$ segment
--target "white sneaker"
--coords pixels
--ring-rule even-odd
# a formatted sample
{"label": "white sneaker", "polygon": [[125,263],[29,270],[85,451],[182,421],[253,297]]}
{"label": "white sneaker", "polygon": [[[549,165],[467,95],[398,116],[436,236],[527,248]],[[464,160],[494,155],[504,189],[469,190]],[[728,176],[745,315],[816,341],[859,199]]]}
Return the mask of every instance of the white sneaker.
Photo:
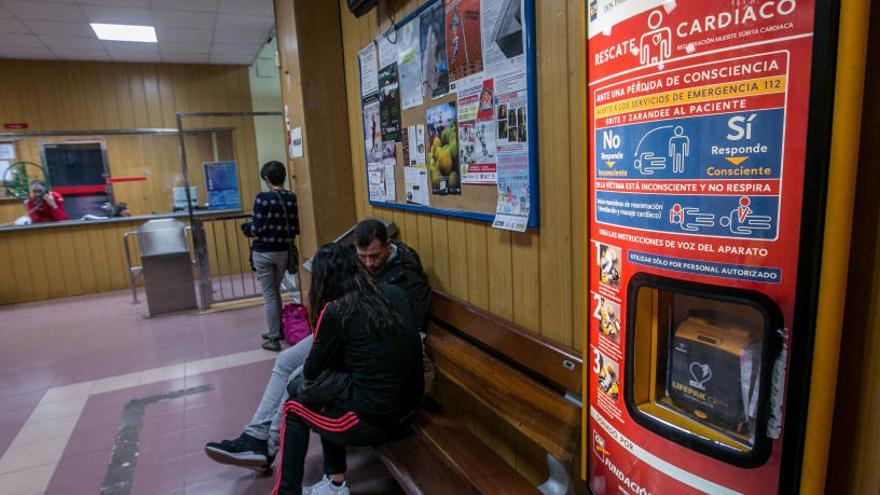
{"label": "white sneaker", "polygon": [[318,483],[308,487],[303,487],[302,495],[350,495],[350,489],[346,482],[343,482],[340,486],[334,485],[328,476],[325,475]]}

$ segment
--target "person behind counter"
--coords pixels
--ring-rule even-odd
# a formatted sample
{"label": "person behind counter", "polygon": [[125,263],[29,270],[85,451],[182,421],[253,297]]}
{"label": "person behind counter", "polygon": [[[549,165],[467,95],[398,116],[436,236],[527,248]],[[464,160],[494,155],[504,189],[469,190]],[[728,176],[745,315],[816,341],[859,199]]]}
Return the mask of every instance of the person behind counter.
{"label": "person behind counter", "polygon": [[68,216],[64,206],[64,201],[62,195],[54,191],[48,191],[45,181],[40,180],[33,180],[30,186],[30,198],[24,202],[28,216],[33,224],[68,220]]}

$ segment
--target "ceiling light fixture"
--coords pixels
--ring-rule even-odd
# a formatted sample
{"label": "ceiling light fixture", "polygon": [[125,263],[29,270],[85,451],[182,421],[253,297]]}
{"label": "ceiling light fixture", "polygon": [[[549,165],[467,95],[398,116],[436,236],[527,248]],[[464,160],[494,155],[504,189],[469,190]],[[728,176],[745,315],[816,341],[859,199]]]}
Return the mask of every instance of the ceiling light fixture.
{"label": "ceiling light fixture", "polygon": [[92,23],[90,25],[100,40],[153,43],[157,43],[155,28],[151,26],[93,23]]}

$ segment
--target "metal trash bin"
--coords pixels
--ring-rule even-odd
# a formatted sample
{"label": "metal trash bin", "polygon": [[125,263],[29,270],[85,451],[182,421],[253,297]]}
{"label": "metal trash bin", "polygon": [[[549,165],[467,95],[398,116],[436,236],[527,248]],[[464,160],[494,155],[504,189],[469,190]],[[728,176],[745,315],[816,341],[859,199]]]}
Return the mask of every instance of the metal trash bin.
{"label": "metal trash bin", "polygon": [[148,221],[136,229],[135,233],[138,241],[149,315],[153,316],[193,309],[197,307],[195,290],[192,273],[192,265],[186,235],[186,226],[176,219],[157,219]]}

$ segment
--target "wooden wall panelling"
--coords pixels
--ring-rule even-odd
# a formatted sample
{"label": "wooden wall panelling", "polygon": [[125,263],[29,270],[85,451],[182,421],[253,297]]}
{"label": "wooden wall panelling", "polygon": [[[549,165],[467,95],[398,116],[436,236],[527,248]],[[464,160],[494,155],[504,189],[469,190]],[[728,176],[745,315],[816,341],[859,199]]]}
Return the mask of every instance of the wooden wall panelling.
{"label": "wooden wall panelling", "polygon": [[[411,213],[416,217],[416,221],[418,225],[418,250],[423,260],[430,283],[435,287],[439,282],[435,267],[435,261],[433,251],[433,235],[431,221],[431,216],[426,214],[419,214]],[[426,264],[424,260],[428,260]]]}
{"label": "wooden wall panelling", "polygon": [[468,273],[468,302],[483,309],[489,310],[489,266],[487,246],[487,229],[483,223],[470,220],[466,222],[466,242]]}
{"label": "wooden wall panelling", "polygon": [[585,50],[586,29],[585,24],[585,10],[580,3],[568,2],[568,61],[569,85],[568,89],[570,146],[569,155],[571,178],[569,186],[571,191],[571,258],[570,267],[572,275],[571,302],[573,347],[580,350],[585,345],[584,316],[589,313],[585,303],[588,296],[585,292],[586,282],[585,271],[586,257],[585,248],[587,236],[585,229],[587,214],[587,198],[586,181],[587,173],[586,158],[587,128],[585,120],[586,77]]}
{"label": "wooden wall panelling", "polygon": [[431,215],[430,219],[431,223],[431,230],[433,265],[433,270],[435,274],[437,283],[435,287],[445,293],[451,293],[450,269],[451,257],[457,257],[460,252],[465,252],[464,239],[448,239],[447,220],[445,217]]}
{"label": "wooden wall panelling", "polygon": [[8,240],[0,236],[0,274],[2,274],[3,281],[0,284],[0,301],[12,301],[16,296],[16,284],[14,284],[15,270],[14,265],[16,261],[13,257]]}
{"label": "wooden wall panelling", "polygon": [[540,286],[540,277],[539,236],[533,231],[528,231],[524,233],[511,233],[512,243],[511,247],[512,277],[513,316],[512,321],[530,330],[537,331],[541,328],[541,321],[543,310],[542,301],[544,297],[553,297],[553,294],[548,294],[544,291],[539,292],[534,289]]}
{"label": "wooden wall panelling", "polygon": [[487,234],[487,247],[489,290],[489,311],[505,319],[513,321],[512,256],[511,247],[511,232],[492,229]]}
{"label": "wooden wall panelling", "polygon": [[539,116],[541,216],[540,242],[542,313],[541,329],[543,334],[571,346],[573,329],[570,302],[572,287],[570,222],[572,206],[569,186],[570,178],[568,116],[570,111],[577,111],[577,107],[572,109],[567,97],[570,80],[567,55],[568,39],[566,1],[554,0],[542,3],[537,20],[537,61]]}
{"label": "wooden wall panelling", "polygon": [[450,285],[448,293],[453,296],[465,301],[469,300],[468,293],[468,274],[469,270],[468,261],[468,248],[466,231],[467,227],[467,223],[464,219],[450,218],[447,221],[447,231],[446,235],[449,240],[450,262]]}

